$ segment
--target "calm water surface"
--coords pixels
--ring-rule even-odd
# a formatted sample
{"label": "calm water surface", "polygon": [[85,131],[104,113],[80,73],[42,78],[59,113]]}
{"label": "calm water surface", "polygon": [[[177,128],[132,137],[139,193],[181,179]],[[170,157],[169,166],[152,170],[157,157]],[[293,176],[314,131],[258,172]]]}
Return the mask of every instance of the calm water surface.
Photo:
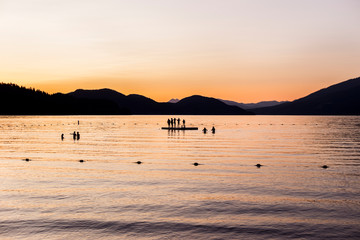
{"label": "calm water surface", "polygon": [[[360,117],[279,116],[52,116],[1,116],[0,121],[0,239],[297,239],[360,239]],[[169,117],[186,118],[187,126],[210,127],[215,126],[217,132],[204,134],[200,131],[173,131],[161,130]],[[80,131],[81,139],[75,142],[70,134],[74,131]],[[254,167],[258,162],[265,166],[260,168]],[[61,141],[60,134],[65,133],[65,139]],[[22,160],[29,157],[29,163]],[[326,164],[328,169],[320,168]]]}

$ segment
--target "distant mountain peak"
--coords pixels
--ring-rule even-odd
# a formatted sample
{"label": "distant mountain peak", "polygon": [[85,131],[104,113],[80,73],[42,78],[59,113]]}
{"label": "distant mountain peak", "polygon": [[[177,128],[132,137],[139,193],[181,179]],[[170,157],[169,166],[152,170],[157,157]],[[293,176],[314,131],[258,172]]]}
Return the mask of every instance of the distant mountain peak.
{"label": "distant mountain peak", "polygon": [[169,100],[168,103],[176,103],[180,101],[178,98],[173,98]]}
{"label": "distant mountain peak", "polygon": [[256,103],[239,103],[234,101],[219,99],[217,99],[231,106],[237,106],[244,109],[250,109],[257,108],[275,106],[284,103],[289,102],[287,101],[263,101]]}

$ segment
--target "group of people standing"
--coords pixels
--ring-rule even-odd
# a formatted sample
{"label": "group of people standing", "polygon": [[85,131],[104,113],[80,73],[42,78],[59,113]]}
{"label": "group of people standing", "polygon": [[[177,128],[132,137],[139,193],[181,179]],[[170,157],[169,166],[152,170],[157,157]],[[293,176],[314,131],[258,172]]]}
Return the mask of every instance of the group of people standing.
{"label": "group of people standing", "polygon": [[80,135],[79,132],[75,132],[74,130],[73,135],[73,139],[75,140],[79,140],[80,139]]}
{"label": "group of people standing", "polygon": [[[76,140],[80,140],[80,133],[78,132],[73,131],[75,132],[71,133],[73,136],[73,140],[75,141]],[[61,134],[61,140],[64,140],[64,134]]]}
{"label": "group of people standing", "polygon": [[[73,140],[75,141],[76,140],[80,140],[80,133],[75,131],[74,132],[69,134],[73,135]],[[62,132],[61,137],[62,142],[64,139],[64,135]],[[79,119],[77,122],[77,125],[81,124],[80,123]]]}
{"label": "group of people standing", "polygon": [[182,127],[186,128],[185,127],[185,119],[182,120],[182,124],[184,125],[180,126],[180,122],[181,122],[180,118],[176,119],[178,118],[171,118],[167,120],[168,127],[174,128],[179,127],[177,128]]}

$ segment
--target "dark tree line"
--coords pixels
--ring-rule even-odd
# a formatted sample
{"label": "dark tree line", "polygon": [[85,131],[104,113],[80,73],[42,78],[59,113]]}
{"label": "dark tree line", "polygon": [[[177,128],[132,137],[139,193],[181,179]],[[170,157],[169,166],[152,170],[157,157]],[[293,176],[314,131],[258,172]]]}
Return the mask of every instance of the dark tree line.
{"label": "dark tree line", "polygon": [[99,99],[82,99],[59,93],[51,95],[45,92],[32,88],[28,88],[16,85],[17,84],[0,83],[0,115],[61,115],[84,114],[92,115],[93,114],[99,115],[104,114],[128,114],[127,110],[120,110],[116,103],[107,100]]}

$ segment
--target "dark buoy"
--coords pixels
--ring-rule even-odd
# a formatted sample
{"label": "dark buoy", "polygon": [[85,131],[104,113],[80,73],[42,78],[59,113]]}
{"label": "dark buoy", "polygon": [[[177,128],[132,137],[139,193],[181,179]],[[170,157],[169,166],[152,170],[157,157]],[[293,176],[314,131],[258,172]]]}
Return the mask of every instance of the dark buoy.
{"label": "dark buoy", "polygon": [[325,169],[330,168],[326,165],[323,165],[322,168]]}
{"label": "dark buoy", "polygon": [[140,161],[135,162],[138,164],[142,164],[142,162]]}
{"label": "dark buoy", "polygon": [[81,162],[82,163],[86,161],[83,160],[79,160],[79,162]]}
{"label": "dark buoy", "polygon": [[195,166],[197,166],[200,165],[196,162],[192,164]]}
{"label": "dark buoy", "polygon": [[258,164],[254,165],[258,168],[259,168],[264,165]]}
{"label": "dark buoy", "polygon": [[26,161],[28,162],[31,161],[29,158],[27,158],[23,160]]}

